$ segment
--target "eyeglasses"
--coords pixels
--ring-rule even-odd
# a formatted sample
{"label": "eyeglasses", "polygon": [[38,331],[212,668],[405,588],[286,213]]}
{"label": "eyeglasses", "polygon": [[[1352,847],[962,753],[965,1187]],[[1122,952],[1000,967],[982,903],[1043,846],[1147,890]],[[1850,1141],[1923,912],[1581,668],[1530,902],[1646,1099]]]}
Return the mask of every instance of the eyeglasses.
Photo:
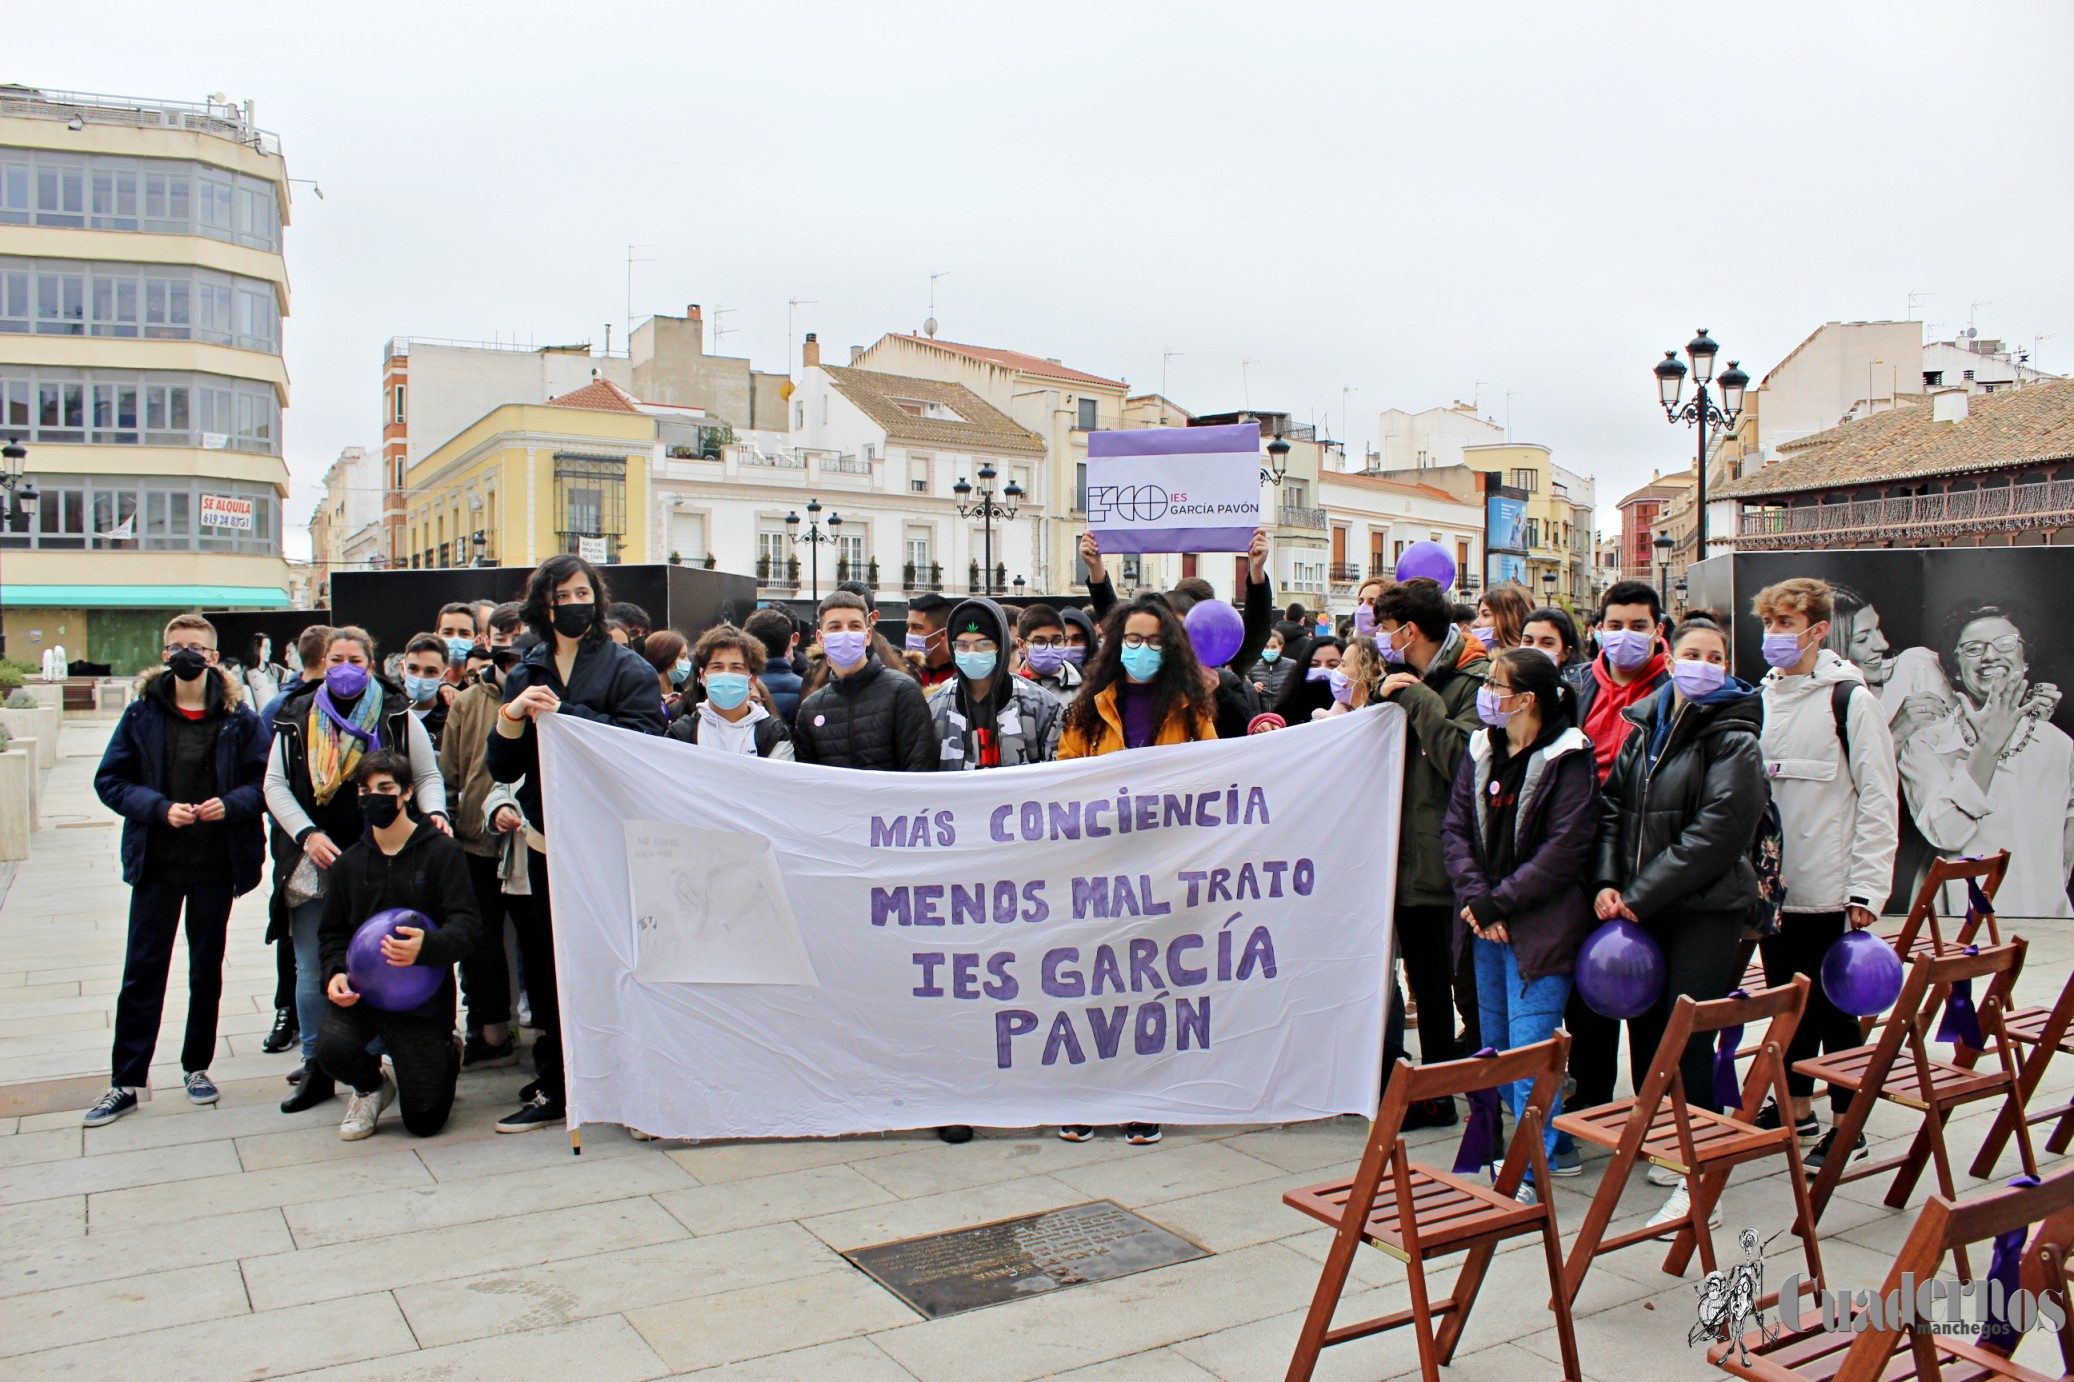
{"label": "eyeglasses", "polygon": [[164,646],[164,652],[170,654],[179,651],[189,651],[204,654],[214,651],[210,646],[197,643],[169,643]]}
{"label": "eyeglasses", "polygon": [[1051,648],[1067,646],[1064,637],[1059,635],[1033,635],[1024,641],[1028,647],[1035,648],[1042,647]]}
{"label": "eyeglasses", "polygon": [[1160,651],[1164,646],[1161,638],[1157,636],[1148,637],[1134,634],[1124,634],[1120,640],[1123,647],[1133,649],[1148,647]]}
{"label": "eyeglasses", "polygon": [[1961,656],[1972,658],[1982,657],[1990,650],[2006,656],[2020,653],[2023,649],[2022,635],[2013,633],[1985,641],[1976,640],[1959,643],[1956,650]]}
{"label": "eyeglasses", "polygon": [[1486,688],[1494,694],[1502,698],[1516,694],[1513,688],[1493,684],[1487,681]]}
{"label": "eyeglasses", "polygon": [[983,640],[976,642],[969,642],[961,640],[954,645],[954,652],[975,653],[998,652],[998,646],[991,640]]}

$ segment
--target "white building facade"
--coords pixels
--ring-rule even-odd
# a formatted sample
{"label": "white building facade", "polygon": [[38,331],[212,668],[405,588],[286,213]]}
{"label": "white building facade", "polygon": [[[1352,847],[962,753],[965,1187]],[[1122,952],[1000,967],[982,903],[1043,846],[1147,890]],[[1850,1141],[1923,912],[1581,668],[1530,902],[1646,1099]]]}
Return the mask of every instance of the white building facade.
{"label": "white building facade", "polygon": [[1319,495],[1329,529],[1330,566],[1327,608],[1336,616],[1351,613],[1359,584],[1374,575],[1393,580],[1396,561],[1411,544],[1421,541],[1437,542],[1456,559],[1458,593],[1472,595],[1484,563],[1484,516],[1479,506],[1434,486],[1405,483],[1364,474],[1326,472],[1320,480]]}

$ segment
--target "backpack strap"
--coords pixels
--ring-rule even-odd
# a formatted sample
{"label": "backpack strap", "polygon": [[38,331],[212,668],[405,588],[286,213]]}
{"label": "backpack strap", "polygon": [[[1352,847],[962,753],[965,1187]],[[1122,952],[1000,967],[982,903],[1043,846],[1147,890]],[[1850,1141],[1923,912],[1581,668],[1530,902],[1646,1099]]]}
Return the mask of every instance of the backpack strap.
{"label": "backpack strap", "polygon": [[777,743],[783,724],[776,716],[768,716],[756,723],[753,729],[753,739],[758,756],[768,758]]}
{"label": "backpack strap", "polygon": [[1850,751],[1850,739],[1848,725],[1849,702],[1853,694],[1859,687],[1859,683],[1846,680],[1833,684],[1831,694],[1831,705],[1836,734],[1847,769]]}

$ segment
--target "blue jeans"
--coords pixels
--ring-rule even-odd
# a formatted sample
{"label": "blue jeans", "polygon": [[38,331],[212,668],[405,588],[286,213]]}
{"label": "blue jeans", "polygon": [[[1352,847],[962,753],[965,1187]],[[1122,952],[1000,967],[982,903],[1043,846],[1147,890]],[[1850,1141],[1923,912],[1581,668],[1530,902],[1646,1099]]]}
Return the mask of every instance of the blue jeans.
{"label": "blue jeans", "polygon": [[[1513,1049],[1547,1040],[1561,1024],[1573,982],[1570,975],[1548,975],[1526,984],[1522,982],[1513,945],[1479,938],[1472,939],[1481,1034],[1486,1044],[1502,1049]],[[1516,1125],[1531,1089],[1532,1081],[1521,1080],[1504,1086],[1503,1093]],[[1546,1152],[1553,1156],[1559,1138],[1552,1122],[1561,1109],[1560,1088],[1548,1112],[1545,1130]],[[1526,1178],[1530,1183],[1534,1177],[1530,1166]]]}
{"label": "blue jeans", "polygon": [[325,997],[323,977],[320,966],[319,929],[325,906],[324,898],[319,897],[290,908],[290,925],[297,966],[295,998],[299,1025],[302,1057],[306,1063],[314,1061],[318,1035],[328,1001]]}

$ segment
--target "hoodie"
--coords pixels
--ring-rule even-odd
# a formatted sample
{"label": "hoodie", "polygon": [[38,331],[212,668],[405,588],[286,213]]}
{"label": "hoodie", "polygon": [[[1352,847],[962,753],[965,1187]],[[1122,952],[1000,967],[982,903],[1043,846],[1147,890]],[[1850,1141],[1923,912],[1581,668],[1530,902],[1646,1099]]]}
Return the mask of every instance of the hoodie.
{"label": "hoodie", "polygon": [[345,850],[330,869],[319,928],[320,974],[324,983],[345,970],[348,946],[359,927],[379,912],[394,908],[415,910],[430,920],[416,964],[449,970],[437,995],[410,1013],[452,1024],[456,994],[450,967],[474,950],[481,927],[475,894],[461,847],[421,816],[415,830],[395,856],[384,853],[369,831]]}
{"label": "hoodie", "polygon": [[1603,784],[1630,730],[1624,711],[1653,693],[1668,680],[1666,653],[1660,644],[1630,682],[1623,684],[1611,675],[1603,653],[1589,663],[1589,676],[1578,683],[1578,722],[1593,744],[1596,767]]}
{"label": "hoodie", "polygon": [[[1761,746],[1783,829],[1781,872],[1787,888],[1785,910],[1790,913],[1829,913],[1855,904],[1880,913],[1890,891],[1899,832],[1898,779],[1895,750],[1879,697],[1868,689],[1858,667],[1825,647],[1807,675],[1789,675],[1774,668],[1760,683],[1764,718]],[[1834,704],[1837,686],[1852,686],[1847,703],[1848,758],[1837,733]]]}
{"label": "hoodie", "polygon": [[953,607],[945,628],[953,644],[960,634],[975,633],[993,640],[1000,651],[983,700],[976,693],[977,684],[958,669],[951,680],[930,690],[928,703],[940,751],[939,770],[957,770],[1047,762],[1055,757],[1064,715],[1064,703],[1033,679],[1008,673],[1012,645],[1012,626],[1003,609],[991,599],[972,597]]}

